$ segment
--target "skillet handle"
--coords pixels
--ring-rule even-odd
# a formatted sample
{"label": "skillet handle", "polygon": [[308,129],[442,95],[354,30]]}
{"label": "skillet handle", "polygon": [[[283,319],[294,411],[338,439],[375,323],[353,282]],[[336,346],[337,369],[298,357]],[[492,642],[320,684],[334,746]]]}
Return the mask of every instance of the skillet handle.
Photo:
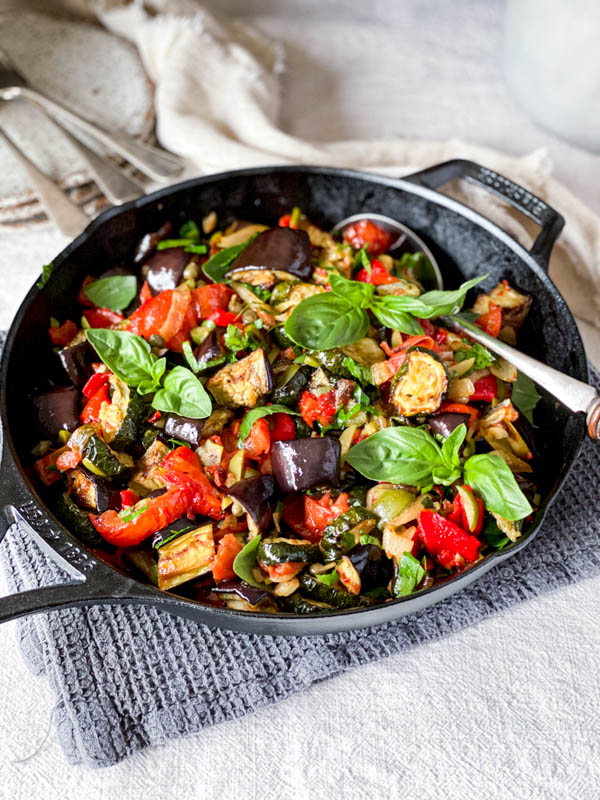
{"label": "skillet handle", "polygon": [[486,167],[465,159],[454,159],[404,177],[404,180],[435,190],[444,184],[456,179],[463,179],[481,186],[491,193],[504,200],[538,224],[541,229],[530,251],[531,256],[547,271],[551,250],[565,223],[564,218],[541,199],[513,181]]}

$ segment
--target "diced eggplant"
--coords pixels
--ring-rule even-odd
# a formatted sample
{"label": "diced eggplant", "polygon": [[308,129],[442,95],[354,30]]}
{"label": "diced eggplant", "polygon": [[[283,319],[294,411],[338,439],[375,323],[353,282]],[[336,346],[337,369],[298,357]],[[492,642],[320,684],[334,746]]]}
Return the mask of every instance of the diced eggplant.
{"label": "diced eggplant", "polygon": [[38,431],[42,437],[55,439],[61,430],[73,431],[79,426],[78,403],[78,390],[73,386],[67,387],[58,387],[39,394],[32,400],[36,417]]}
{"label": "diced eggplant", "polygon": [[211,592],[224,595],[235,595],[253,606],[257,605],[262,601],[270,597],[269,592],[250,586],[244,582],[240,581],[231,580],[229,581],[223,581],[211,588]]}
{"label": "diced eggplant", "polygon": [[137,463],[137,469],[133,475],[129,483],[129,487],[137,494],[141,496],[148,496],[148,493],[157,490],[164,490],[165,483],[164,476],[160,466],[165,457],[169,454],[170,448],[163,442],[157,438],[146,451],[142,457]]}
{"label": "diced eggplant", "polygon": [[202,437],[202,431],[204,427],[205,420],[196,419],[180,416],[176,414],[167,414],[163,431],[165,436],[188,443],[194,447],[198,446]]}
{"label": "diced eggplant", "polygon": [[274,442],[271,451],[271,459],[273,474],[280,488],[284,492],[303,491],[317,486],[336,485],[339,479],[339,464],[341,449],[339,441],[331,437],[325,436],[321,438],[311,438]]}
{"label": "diced eggplant", "polygon": [[230,408],[236,408],[240,407],[253,408],[261,398],[272,391],[274,384],[270,363],[263,349],[260,348],[238,362],[227,365],[214,374],[206,384],[206,388],[211,392],[218,404]]}
{"label": "diced eggplant", "polygon": [[[190,520],[186,515],[167,526],[154,533],[152,537],[152,547],[156,548],[160,547],[169,540],[177,536],[195,529],[199,526],[200,522]],[[166,489],[161,489],[151,493],[147,498],[158,496],[166,491]]]}
{"label": "diced eggplant", "polygon": [[205,367],[208,363],[220,358],[223,356],[219,343],[216,329],[213,329],[199,346],[193,352],[199,367]]}
{"label": "diced eggplant", "polygon": [[419,347],[408,348],[406,360],[399,371],[391,386],[389,399],[397,414],[404,417],[411,417],[421,414],[431,414],[439,408],[448,389],[449,377],[445,364],[437,354],[427,348]]}
{"label": "diced eggplant", "polygon": [[162,590],[168,590],[180,584],[196,578],[205,573],[211,571],[215,553],[215,546],[213,538],[213,527],[210,523],[182,535],[160,547],[158,561],[158,587]]}
{"label": "diced eggplant", "polygon": [[278,227],[261,232],[239,255],[228,272],[226,277],[232,277],[236,272],[252,270],[274,270],[287,273],[292,276],[305,280],[309,279],[312,273],[312,250],[308,234],[304,231]]}
{"label": "diced eggplant", "polygon": [[89,516],[89,511],[78,506],[76,502],[66,492],[58,498],[56,509],[56,513],[58,517],[68,529],[72,531],[83,544],[87,546],[108,548],[106,541],[99,535],[92,525]]}
{"label": "diced eggplant", "polygon": [[470,415],[468,414],[449,412],[442,412],[428,418],[428,424],[432,433],[440,435],[445,439],[458,427],[463,423],[467,425],[470,419]]}
{"label": "diced eggplant", "polygon": [[84,467],[80,466],[66,473],[67,484],[70,494],[79,506],[84,507],[98,513],[102,513],[110,509],[117,510],[121,507],[120,491],[113,488],[109,481],[100,477]]}
{"label": "diced eggplant", "polygon": [[99,360],[94,349],[86,339],[75,344],[63,348],[58,351],[58,356],[69,378],[76,387],[83,387],[93,372],[92,362]]}
{"label": "diced eggplant", "polygon": [[142,263],[155,249],[158,243],[169,236],[172,232],[172,226],[171,222],[167,222],[156,231],[150,233],[146,233],[138,243],[135,248],[133,262],[137,265]]}
{"label": "diced eggplant", "polygon": [[229,495],[237,501],[249,515],[258,527],[259,531],[265,531],[271,521],[274,507],[275,481],[271,475],[264,475],[244,479],[232,485],[228,490]]}
{"label": "diced eggplant", "polygon": [[157,295],[162,291],[176,288],[182,280],[183,273],[192,256],[186,252],[184,247],[175,247],[155,252],[148,260],[145,265],[147,269],[146,281],[152,294]]}
{"label": "diced eggplant", "polygon": [[531,295],[519,292],[514,288],[503,283],[499,283],[489,294],[489,298],[502,309],[502,322],[503,326],[510,326],[515,332],[518,332],[528,314],[532,301]]}
{"label": "diced eggplant", "polygon": [[355,546],[347,555],[348,559],[351,561],[360,577],[361,583],[361,592],[365,592],[380,586],[386,586],[392,578],[393,567],[391,562],[385,555],[382,549],[372,544]]}
{"label": "diced eggplant", "polygon": [[518,418],[511,423],[528,447],[533,456],[535,464],[540,465],[544,462],[544,443],[536,434],[533,426],[523,413],[519,413]]}

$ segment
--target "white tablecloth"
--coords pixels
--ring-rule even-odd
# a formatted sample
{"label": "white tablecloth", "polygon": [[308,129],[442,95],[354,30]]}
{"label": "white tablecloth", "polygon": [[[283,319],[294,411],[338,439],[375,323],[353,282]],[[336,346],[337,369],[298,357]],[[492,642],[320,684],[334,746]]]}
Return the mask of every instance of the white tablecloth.
{"label": "white tablecloth", "polygon": [[[41,750],[26,763],[13,763],[33,753],[48,729],[53,699],[45,680],[29,675],[19,656],[12,623],[0,627],[0,762],[2,766],[0,798],[83,798],[135,800],[147,793],[160,797],[308,798],[334,796],[343,800],[373,797],[522,798],[596,798],[600,781],[598,698],[600,694],[600,581],[599,577],[532,601],[441,641],[328,681],[275,707],[139,755],[115,767],[96,772],[67,766],[52,731]],[[569,145],[534,126],[506,93],[499,63],[502,3],[457,0],[453,3],[382,0],[320,3],[316,0],[212,0],[214,11],[245,16],[285,43],[288,67],[284,82],[284,125],[291,133],[317,139],[400,135],[439,138],[455,136],[519,154],[540,146],[548,147],[561,180],[600,213],[600,158]],[[57,234],[46,227],[31,233],[3,231],[0,235],[3,291],[0,301],[0,326],[5,327],[32,280],[66,242]],[[600,337],[589,326],[583,331],[590,355],[600,366]]]}

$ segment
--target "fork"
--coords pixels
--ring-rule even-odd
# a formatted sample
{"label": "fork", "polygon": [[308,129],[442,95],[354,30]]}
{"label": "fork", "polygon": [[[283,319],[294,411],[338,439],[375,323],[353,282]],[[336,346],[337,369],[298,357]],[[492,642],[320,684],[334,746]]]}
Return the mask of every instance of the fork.
{"label": "fork", "polygon": [[180,174],[184,166],[183,160],[177,156],[155,147],[138,142],[124,132],[110,133],[76,114],[32,87],[17,69],[6,52],[0,47],[0,98],[8,101],[20,98],[25,98],[60,120],[68,121],[73,127],[73,132],[82,131],[92,138],[118,153],[145,174],[157,180],[171,179]]}

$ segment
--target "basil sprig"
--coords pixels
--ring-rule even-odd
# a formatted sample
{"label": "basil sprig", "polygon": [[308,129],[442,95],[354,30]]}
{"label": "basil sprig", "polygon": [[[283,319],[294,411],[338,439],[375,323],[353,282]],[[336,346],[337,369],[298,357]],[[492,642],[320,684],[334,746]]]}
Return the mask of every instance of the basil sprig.
{"label": "basil sprig", "polygon": [[533,418],[533,412],[538,403],[541,399],[541,395],[537,391],[534,383],[531,378],[518,371],[517,379],[513,385],[511,397],[512,404],[525,416],[532,425],[534,425]]}
{"label": "basil sprig", "polygon": [[349,280],[333,273],[330,278],[331,291],[307,298],[297,305],[285,324],[285,332],[294,343],[307,349],[326,350],[344,346],[353,343],[365,335],[370,323],[368,311],[372,312],[381,324],[410,335],[421,335],[424,331],[415,317],[427,319],[459,311],[468,290],[488,276],[478,277],[464,283],[458,289],[450,291],[430,291],[418,297],[408,296],[376,295],[374,286],[367,283]]}
{"label": "basil sprig", "polygon": [[464,475],[465,482],[482,497],[487,509],[511,521],[522,519],[532,512],[532,508],[520,489],[509,467],[499,454],[493,453],[474,455],[461,464],[460,450],[466,434],[466,426],[462,424],[439,446],[432,436],[423,429],[406,427],[387,428],[370,436],[350,449],[345,460],[360,473],[371,480],[398,483],[421,487],[428,487],[436,484],[449,485]]}
{"label": "basil sprig", "polygon": [[253,424],[257,420],[263,417],[277,413],[283,413],[297,416],[298,412],[291,410],[287,406],[279,404],[272,404],[272,405],[256,407],[248,411],[244,417],[240,426],[238,438],[238,446],[242,447],[245,440],[249,435]]}
{"label": "basil sprig", "polygon": [[87,339],[110,370],[128,385],[136,389],[140,395],[155,393],[150,405],[158,410],[198,419],[208,417],[212,410],[212,403],[202,384],[188,368],[176,367],[165,375],[162,389],[161,384],[167,366],[165,357],[159,359],[153,354],[147,341],[141,337],[129,332],[106,329],[88,329],[86,333]]}
{"label": "basil sprig", "polygon": [[85,287],[84,294],[97,306],[101,308],[107,308],[113,311],[120,311],[128,307],[135,297],[137,292],[137,278],[133,275],[115,275],[97,280]]}
{"label": "basil sprig", "polygon": [[250,540],[236,556],[233,563],[233,569],[237,576],[251,586],[261,589],[265,589],[266,585],[262,582],[257,581],[252,572],[257,565],[257,550],[262,538],[261,534]]}

